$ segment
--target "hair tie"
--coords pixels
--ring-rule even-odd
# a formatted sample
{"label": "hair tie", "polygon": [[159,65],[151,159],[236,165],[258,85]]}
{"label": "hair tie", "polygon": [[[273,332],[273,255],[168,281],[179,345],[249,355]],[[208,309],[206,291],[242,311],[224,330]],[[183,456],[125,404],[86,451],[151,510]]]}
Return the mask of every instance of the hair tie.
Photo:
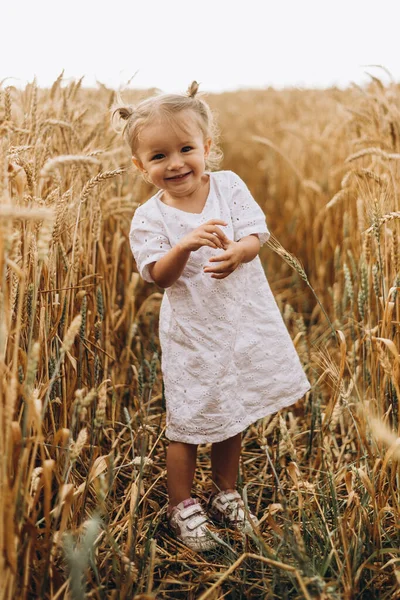
{"label": "hair tie", "polygon": [[199,83],[195,81],[193,81],[188,88],[187,92],[187,96],[190,98],[194,99],[198,91],[199,87]]}
{"label": "hair tie", "polygon": [[115,111],[122,120],[126,120],[126,121],[130,118],[134,111],[133,107],[129,106],[124,106],[116,109]]}

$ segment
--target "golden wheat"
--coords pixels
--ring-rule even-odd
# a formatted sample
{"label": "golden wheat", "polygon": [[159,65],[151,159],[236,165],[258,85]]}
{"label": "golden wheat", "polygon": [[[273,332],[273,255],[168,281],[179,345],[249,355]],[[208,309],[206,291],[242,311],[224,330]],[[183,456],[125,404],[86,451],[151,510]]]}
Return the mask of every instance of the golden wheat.
{"label": "golden wheat", "polygon": [[[277,300],[314,388],[303,401],[254,425],[244,433],[239,483],[247,502],[260,514],[261,526],[246,539],[229,531],[225,545],[212,555],[198,557],[174,541],[165,525],[166,492],[163,389],[159,369],[157,320],[162,294],[137,275],[129,247],[129,228],[134,209],[154,191],[127,167],[131,157],[104,118],[116,93],[100,83],[97,90],[82,89],[80,81],[64,82],[63,71],[49,90],[39,89],[34,81],[22,91],[10,86],[0,92],[0,270],[0,415],[1,489],[0,516],[0,598],[108,597],[122,600],[136,597],[361,598],[372,589],[378,598],[396,594],[397,579],[391,567],[397,559],[399,510],[395,492],[398,464],[400,372],[399,347],[399,254],[400,132],[398,126],[399,86],[372,81],[364,90],[250,90],[209,96],[210,105],[220,114],[225,166],[241,175],[264,210],[273,237],[260,253]],[[203,501],[210,486],[209,448],[200,446],[195,488]],[[144,93],[128,89],[125,100],[135,103]]]}

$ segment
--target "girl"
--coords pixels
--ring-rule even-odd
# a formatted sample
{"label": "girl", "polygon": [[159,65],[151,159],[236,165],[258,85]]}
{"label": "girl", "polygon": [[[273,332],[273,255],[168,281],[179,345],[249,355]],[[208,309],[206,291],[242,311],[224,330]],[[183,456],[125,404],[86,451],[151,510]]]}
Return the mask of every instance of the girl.
{"label": "girl", "polygon": [[[247,511],[236,487],[242,431],[253,422],[296,402],[310,387],[269,287],[258,255],[260,247],[269,237],[264,214],[241,179],[231,171],[210,172],[220,156],[214,144],[215,136],[212,114],[207,104],[196,96],[198,85],[193,81],[186,95],[159,95],[143,101],[136,107],[118,107],[113,114],[125,121],[123,132],[132,152],[134,165],[160,190],[136,210],[130,232],[131,247],[139,272],[144,279],[166,289],[160,311],[159,331],[167,411],[165,436],[170,440],[167,452],[168,519],[178,539],[194,550],[208,550],[216,544],[209,531],[209,517],[245,531],[258,523],[256,517]],[[208,516],[198,500],[191,497],[198,444],[211,442],[212,481],[213,487]]]}

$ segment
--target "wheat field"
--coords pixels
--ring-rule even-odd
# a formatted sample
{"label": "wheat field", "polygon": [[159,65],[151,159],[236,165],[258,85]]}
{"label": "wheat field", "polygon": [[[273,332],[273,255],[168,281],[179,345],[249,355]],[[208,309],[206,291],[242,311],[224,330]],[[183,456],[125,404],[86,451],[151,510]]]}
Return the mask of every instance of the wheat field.
{"label": "wheat field", "polygon": [[[400,307],[399,302],[400,86],[373,78],[366,88],[315,90],[248,90],[207,96],[220,121],[224,168],[238,172],[264,210],[274,239],[260,252],[267,276],[313,389],[298,403],[251,426],[244,434],[239,483],[246,502],[261,517],[260,527],[247,537],[231,531],[223,532],[224,543],[210,553],[194,554],[171,537],[166,524],[165,421],[157,326],[161,290],[139,279],[129,247],[129,225],[136,206],[154,192],[132,168],[128,150],[109,124],[115,92],[99,82],[98,89],[83,89],[80,80],[65,83],[62,73],[50,89],[39,89],[34,81],[21,90],[3,83],[0,89],[0,456],[0,600],[39,598],[49,600],[179,598],[188,599],[400,599],[399,487]],[[210,485],[209,447],[201,446],[194,491],[205,501]],[[135,102],[146,93],[130,89],[123,93],[124,100]]]}

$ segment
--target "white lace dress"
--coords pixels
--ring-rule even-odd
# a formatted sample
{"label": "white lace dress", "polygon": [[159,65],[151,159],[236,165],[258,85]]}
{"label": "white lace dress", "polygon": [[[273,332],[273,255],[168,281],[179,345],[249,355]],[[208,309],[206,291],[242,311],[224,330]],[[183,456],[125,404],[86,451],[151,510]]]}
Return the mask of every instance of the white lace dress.
{"label": "white lace dress", "polygon": [[[222,441],[242,431],[251,423],[299,400],[310,387],[291,339],[271,291],[258,256],[250,262],[241,265],[225,279],[217,280],[202,271],[209,258],[222,251],[205,246],[192,254],[180,278],[166,290],[161,304],[159,330],[162,353],[161,363],[164,382],[167,411],[166,437],[171,440],[195,444]],[[264,214],[239,176],[229,171],[210,173],[210,190],[205,206],[200,214],[189,213],[165,204],[160,200],[161,191],[136,209],[132,222],[130,236],[131,248],[141,276],[147,281],[152,281],[147,265],[158,260],[186,234],[209,219],[221,219],[229,224],[223,229],[227,236],[236,241],[245,236],[257,233],[262,245],[269,237]]]}

